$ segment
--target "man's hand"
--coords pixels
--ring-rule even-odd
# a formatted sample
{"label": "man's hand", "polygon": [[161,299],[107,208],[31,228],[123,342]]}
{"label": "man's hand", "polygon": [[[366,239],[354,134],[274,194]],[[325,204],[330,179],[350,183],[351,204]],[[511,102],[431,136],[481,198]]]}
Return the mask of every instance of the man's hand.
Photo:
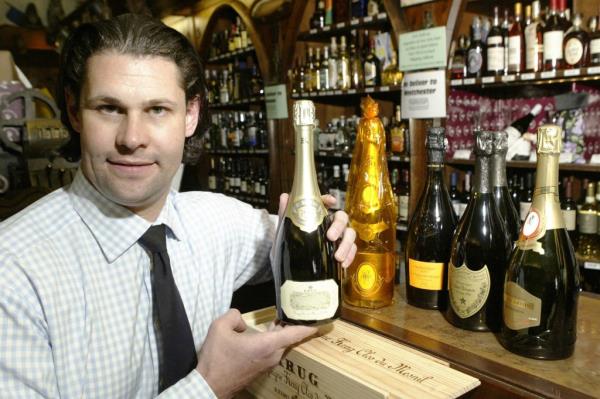
{"label": "man's hand", "polygon": [[[337,240],[341,237],[341,240],[334,255],[337,261],[341,262],[342,267],[347,268],[352,262],[356,254],[357,248],[355,243],[356,233],[352,228],[348,226],[349,216],[342,210],[335,212],[332,223],[327,231],[327,238],[333,242]],[[280,220],[283,216],[289,197],[288,193],[280,194],[279,209],[278,213]],[[329,208],[333,207],[336,203],[336,198],[328,194],[322,196],[323,203]]]}
{"label": "man's hand", "polygon": [[270,331],[257,333],[251,332],[245,332],[246,325],[237,309],[231,309],[211,324],[206,338],[198,356],[198,363],[196,370],[200,373],[216,395],[220,398],[229,398],[242,389],[263,372],[276,365],[280,360],[286,348],[303,340],[317,332],[316,327],[298,326],[273,327]]}

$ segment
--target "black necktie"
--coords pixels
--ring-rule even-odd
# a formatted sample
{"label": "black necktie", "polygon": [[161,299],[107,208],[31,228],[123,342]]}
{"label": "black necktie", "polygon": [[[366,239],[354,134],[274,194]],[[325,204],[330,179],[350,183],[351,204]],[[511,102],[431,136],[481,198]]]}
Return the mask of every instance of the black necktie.
{"label": "black necktie", "polygon": [[160,392],[172,385],[185,376],[194,369],[197,363],[197,356],[194,345],[193,337],[185,309],[174,280],[166,247],[165,224],[151,226],[139,240],[140,244],[151,253],[153,265],[152,270],[153,310],[156,332],[159,343],[159,372],[160,376],[159,387]]}

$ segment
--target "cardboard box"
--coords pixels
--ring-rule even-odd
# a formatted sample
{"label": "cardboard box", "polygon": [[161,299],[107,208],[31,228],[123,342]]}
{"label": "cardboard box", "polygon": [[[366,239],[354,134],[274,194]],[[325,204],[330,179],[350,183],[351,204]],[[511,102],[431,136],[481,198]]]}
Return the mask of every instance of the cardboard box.
{"label": "cardboard box", "polygon": [[[254,381],[247,390],[257,398],[276,399],[334,399],[407,398],[426,399],[459,397],[480,385],[480,380],[450,368],[446,362],[341,320],[337,320],[323,329],[323,334],[294,347],[283,358],[280,364]],[[275,310],[273,307],[244,314],[244,318],[249,328],[258,331],[265,331],[268,325],[275,318]]]}

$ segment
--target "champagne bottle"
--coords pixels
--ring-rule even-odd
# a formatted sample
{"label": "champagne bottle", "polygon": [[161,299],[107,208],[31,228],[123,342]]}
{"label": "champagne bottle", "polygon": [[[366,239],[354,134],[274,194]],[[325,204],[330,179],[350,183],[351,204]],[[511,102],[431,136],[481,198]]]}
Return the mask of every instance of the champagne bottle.
{"label": "champagne bottle", "polygon": [[340,311],[339,266],[335,261],[333,244],[325,238],[328,225],[327,211],[322,202],[317,182],[312,144],[315,112],[314,104],[308,100],[299,100],[294,103],[293,110],[294,126],[296,134],[296,154],[293,185],[285,212],[279,226],[275,246],[275,283],[278,290],[277,301],[278,318],[285,323],[298,324],[322,324],[338,317]]}
{"label": "champagne bottle", "polygon": [[503,131],[498,131],[493,137],[492,177],[493,195],[494,201],[502,219],[505,224],[511,243],[513,243],[519,238],[520,224],[519,214],[510,196],[507,183],[506,174],[506,154],[508,146],[507,143],[507,133]]}
{"label": "champagne bottle", "polygon": [[395,267],[396,211],[387,166],[385,147],[385,134],[383,126],[378,116],[378,104],[368,96],[362,101],[363,116],[358,125],[357,138],[351,163],[347,189],[346,211],[349,216],[351,226],[357,233],[356,243],[358,250],[353,262],[345,272],[343,283],[344,301],[351,305],[369,308],[377,308],[392,304]]}
{"label": "champagne bottle", "polygon": [[429,129],[426,144],[428,155],[427,167],[428,171],[427,182],[418,203],[415,215],[412,219],[408,231],[406,247],[406,288],[407,302],[412,305],[429,309],[445,309],[447,297],[447,266],[450,256],[451,249],[450,244],[456,226],[457,220],[450,197],[444,181],[444,156],[445,152],[444,137],[444,128],[434,127]]}
{"label": "champagne bottle", "polygon": [[471,199],[452,239],[452,249],[448,271],[449,305],[444,315],[451,324],[464,329],[476,331],[499,331],[501,324],[503,282],[511,247],[505,228],[493,199],[490,172],[492,149],[492,136],[496,132],[480,131],[475,133],[476,139],[475,151],[476,155],[475,183]]}
{"label": "champagne bottle", "polygon": [[558,187],[559,156],[561,151],[561,129],[555,125],[543,125],[538,130],[537,170],[534,197],[531,209],[522,228],[521,234],[511,258],[505,281],[502,331],[500,341],[509,350],[520,355],[541,359],[560,359],[568,357],[573,353],[576,335],[577,306],[580,282],[574,251],[565,226],[560,207]]}

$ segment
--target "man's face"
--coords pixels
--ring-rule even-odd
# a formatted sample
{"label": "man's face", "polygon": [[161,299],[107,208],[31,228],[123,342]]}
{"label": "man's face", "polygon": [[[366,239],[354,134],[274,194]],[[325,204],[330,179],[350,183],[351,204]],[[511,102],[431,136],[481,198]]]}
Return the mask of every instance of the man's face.
{"label": "man's face", "polygon": [[184,91],[179,82],[180,73],[175,63],[165,58],[157,57],[142,57],[106,52],[91,56],[87,63],[87,77],[82,87],[79,108],[69,106],[69,115],[73,128],[80,133],[82,154],[81,167],[84,174],[94,187],[107,198],[130,209],[148,220],[155,220],[163,206],[173,176],[181,163],[185,138],[193,134],[198,119],[198,101],[191,101],[186,104]]}

